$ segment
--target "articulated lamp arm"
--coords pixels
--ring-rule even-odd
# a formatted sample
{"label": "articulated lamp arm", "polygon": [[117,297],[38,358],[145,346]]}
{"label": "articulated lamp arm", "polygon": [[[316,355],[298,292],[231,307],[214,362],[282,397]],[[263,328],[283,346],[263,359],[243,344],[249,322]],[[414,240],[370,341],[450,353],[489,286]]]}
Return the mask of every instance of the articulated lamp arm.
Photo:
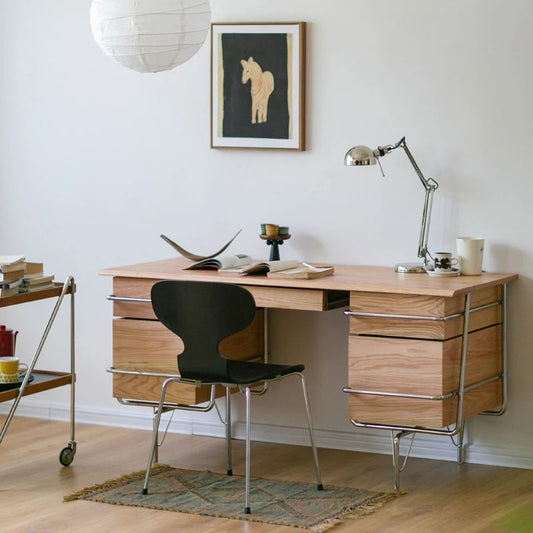
{"label": "articulated lamp arm", "polygon": [[379,158],[400,147],[402,147],[413,167],[425,190],[425,196],[418,247],[418,257],[424,259],[424,267],[427,267],[428,241],[429,228],[434,191],[438,188],[438,183],[432,178],[425,178],[419,167],[406,144],[404,136],[396,144],[379,147],[374,151],[364,146],[356,146],[349,150],[345,157],[345,165],[370,165],[378,163],[383,176],[384,175]]}

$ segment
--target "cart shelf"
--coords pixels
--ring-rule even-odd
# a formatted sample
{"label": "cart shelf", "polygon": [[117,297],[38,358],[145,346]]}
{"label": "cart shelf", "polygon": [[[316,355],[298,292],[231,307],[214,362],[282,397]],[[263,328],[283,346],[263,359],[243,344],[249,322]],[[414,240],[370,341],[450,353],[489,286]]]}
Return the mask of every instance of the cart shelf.
{"label": "cart shelf", "polygon": [[[22,396],[26,396],[66,385],[70,385],[76,378],[69,373],[40,370],[36,370],[32,373],[33,381],[29,382],[24,391]],[[8,390],[0,391],[0,402],[11,400],[17,397],[20,391],[20,386]]]}

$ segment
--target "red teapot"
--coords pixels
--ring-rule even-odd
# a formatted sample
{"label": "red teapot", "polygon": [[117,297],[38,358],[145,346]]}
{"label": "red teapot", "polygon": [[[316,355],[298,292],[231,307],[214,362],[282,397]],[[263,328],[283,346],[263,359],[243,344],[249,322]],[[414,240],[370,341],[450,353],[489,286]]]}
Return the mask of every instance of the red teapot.
{"label": "red teapot", "polygon": [[13,331],[12,329],[8,329],[5,325],[0,325],[0,357],[11,357],[15,355],[16,337],[19,331]]}

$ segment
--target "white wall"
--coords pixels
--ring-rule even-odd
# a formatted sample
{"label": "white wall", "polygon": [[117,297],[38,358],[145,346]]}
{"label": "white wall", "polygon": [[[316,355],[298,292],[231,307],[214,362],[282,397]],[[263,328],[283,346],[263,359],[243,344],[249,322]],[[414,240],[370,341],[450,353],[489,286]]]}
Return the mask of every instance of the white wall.
{"label": "white wall", "polygon": [[[231,250],[265,258],[268,251],[258,236],[260,222],[275,221],[291,227],[292,239],[281,248],[282,256],[337,263],[391,265],[400,260],[414,260],[424,191],[401,151],[384,158],[385,180],[376,167],[358,170],[343,166],[344,152],[356,143],[374,146],[396,142],[404,135],[423,172],[439,180],[430,239],[432,249],[453,249],[458,234],[483,235],[487,240],[485,268],[491,271],[517,271],[521,279],[510,287],[509,315],[510,397],[508,413],[498,418],[476,417],[468,429],[470,460],[533,467],[531,407],[533,402],[532,313],[532,225],[533,169],[531,91],[533,76],[531,60],[533,5],[517,0],[461,0],[379,0],[331,0],[324,2],[301,0],[212,0],[212,21],[307,21],[307,150],[303,153],[213,150],[209,148],[210,49],[207,43],[192,60],[170,72],[154,75],[132,72],[107,59],[94,43],[89,26],[89,1],[55,0],[0,1],[0,253],[25,253],[29,260],[42,261],[60,280],[72,272],[77,282],[77,403],[79,420],[149,426],[148,411],[119,406],[111,397],[111,377],[103,370],[111,361],[111,305],[104,297],[111,292],[111,280],[97,275],[101,268],[170,257],[174,253],[158,236],[163,232],[197,253],[213,251],[239,228],[245,228]],[[274,313],[273,344],[274,357],[306,362],[320,445],[385,451],[388,436],[354,429],[347,420],[347,398],[341,391],[347,371],[346,322],[340,310],[323,314],[284,312]],[[286,428],[302,426],[301,409],[277,394],[257,399],[256,412],[266,423],[255,428],[257,438],[304,442],[304,434]],[[43,328],[43,313],[50,304],[45,302],[2,311],[1,322],[20,330],[18,354],[29,358]],[[66,418],[68,391],[62,388],[25,399],[21,413]],[[62,312],[39,366],[58,370],[67,368],[66,312]],[[432,457],[453,458],[452,445],[422,438],[415,453]],[[221,434],[213,414],[192,425],[185,414],[175,428]],[[292,395],[288,383],[279,386]]]}

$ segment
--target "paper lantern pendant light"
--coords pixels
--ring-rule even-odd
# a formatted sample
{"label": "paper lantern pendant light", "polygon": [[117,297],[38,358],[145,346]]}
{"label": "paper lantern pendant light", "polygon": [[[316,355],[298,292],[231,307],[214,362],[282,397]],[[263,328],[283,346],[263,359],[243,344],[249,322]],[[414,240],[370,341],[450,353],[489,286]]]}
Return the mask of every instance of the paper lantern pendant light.
{"label": "paper lantern pendant light", "polygon": [[205,41],[210,24],[210,8],[208,0],[92,0],[90,11],[92,32],[97,43],[106,55],[123,65],[139,72],[157,72],[171,69],[190,59],[200,48]]}

